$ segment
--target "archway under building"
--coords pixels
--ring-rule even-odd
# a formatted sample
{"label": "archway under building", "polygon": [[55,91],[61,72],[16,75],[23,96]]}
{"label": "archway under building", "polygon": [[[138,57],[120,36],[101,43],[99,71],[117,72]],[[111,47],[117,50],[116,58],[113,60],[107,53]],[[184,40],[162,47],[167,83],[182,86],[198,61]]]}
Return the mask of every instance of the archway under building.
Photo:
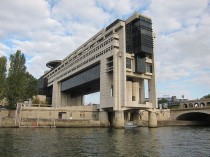
{"label": "archway under building", "polygon": [[100,104],[100,92],[96,92],[92,93],[84,95],[84,103],[83,101],[84,105],[96,105]]}

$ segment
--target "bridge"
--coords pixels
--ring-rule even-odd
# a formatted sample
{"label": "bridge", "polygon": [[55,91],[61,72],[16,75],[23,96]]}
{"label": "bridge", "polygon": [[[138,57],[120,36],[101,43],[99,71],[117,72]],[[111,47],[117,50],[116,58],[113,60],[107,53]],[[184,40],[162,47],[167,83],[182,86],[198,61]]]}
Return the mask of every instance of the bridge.
{"label": "bridge", "polygon": [[202,125],[210,125],[210,106],[205,106],[207,107],[197,107],[191,108],[175,109],[177,110],[173,109],[172,108],[170,115],[171,113],[171,120],[178,121],[189,121],[194,122],[199,125],[199,124]]}
{"label": "bridge", "polygon": [[201,107],[205,107],[209,105],[210,105],[210,99],[209,98],[207,99],[202,99],[190,100],[182,102],[181,102],[179,106],[181,109],[186,108],[190,108]]}

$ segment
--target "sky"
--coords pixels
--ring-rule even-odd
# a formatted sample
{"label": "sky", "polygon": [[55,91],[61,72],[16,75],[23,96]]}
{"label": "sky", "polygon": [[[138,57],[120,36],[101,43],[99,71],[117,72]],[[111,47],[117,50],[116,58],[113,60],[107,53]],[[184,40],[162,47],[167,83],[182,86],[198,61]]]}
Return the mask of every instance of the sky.
{"label": "sky", "polygon": [[[87,40],[116,19],[120,19],[124,20],[130,16],[135,12],[151,17],[153,22],[153,30],[156,35],[155,42],[156,77],[157,83],[157,97],[172,96],[176,96],[181,99],[182,95],[187,99],[195,99],[200,98],[210,93],[210,0],[2,0],[0,7],[0,56],[5,56],[9,59],[10,54],[15,53],[17,49],[22,51],[26,58],[27,71],[37,78],[43,75],[44,71],[48,70],[46,63],[52,60],[63,59]],[[93,94],[94,98],[98,94]]]}

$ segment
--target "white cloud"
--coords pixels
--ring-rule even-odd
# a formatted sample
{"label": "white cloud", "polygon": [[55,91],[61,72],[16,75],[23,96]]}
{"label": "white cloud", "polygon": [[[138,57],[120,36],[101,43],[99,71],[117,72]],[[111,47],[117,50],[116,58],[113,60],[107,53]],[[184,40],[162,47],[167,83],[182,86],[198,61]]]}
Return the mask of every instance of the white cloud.
{"label": "white cloud", "polygon": [[97,7],[97,5],[96,1],[92,0],[87,1],[81,0],[74,1],[72,4],[72,1],[60,0],[57,4],[52,10],[52,12],[55,18],[65,25],[66,23],[70,24],[73,23],[77,23],[90,24],[90,23],[95,26],[99,25],[100,26],[111,17],[110,16],[108,13],[104,12],[102,8]]}
{"label": "white cloud", "polygon": [[[86,1],[82,0],[73,1],[63,0],[35,0],[19,0],[18,2],[14,0],[2,1],[0,7],[0,55],[6,55],[7,57],[18,49],[22,50],[27,59],[27,63],[28,71],[38,78],[47,70],[45,65],[48,61],[56,59],[62,59],[78,47],[96,33],[118,18],[125,19],[135,11],[142,13],[152,18],[154,31],[156,33],[155,46],[155,52],[156,58],[158,83],[163,84],[168,82],[180,81],[179,87],[189,86],[192,84],[201,85],[210,83],[209,78],[210,42],[210,8],[208,0],[187,0],[183,1],[171,0],[121,0],[117,1],[109,0],[90,0]],[[187,93],[184,94],[192,97],[192,93],[183,88],[181,92],[178,87],[176,91],[170,92],[170,86],[159,89],[159,93],[178,93],[176,94]],[[182,84],[183,80],[185,84]]]}

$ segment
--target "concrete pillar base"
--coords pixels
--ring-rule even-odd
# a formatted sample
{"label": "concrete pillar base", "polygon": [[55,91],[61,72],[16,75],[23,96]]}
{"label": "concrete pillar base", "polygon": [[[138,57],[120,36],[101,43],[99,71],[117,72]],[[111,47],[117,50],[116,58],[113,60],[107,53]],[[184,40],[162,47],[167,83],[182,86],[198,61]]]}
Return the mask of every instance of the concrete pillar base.
{"label": "concrete pillar base", "polygon": [[106,127],[110,126],[108,118],[108,112],[102,111],[100,111],[99,114],[99,118],[101,126]]}
{"label": "concrete pillar base", "polygon": [[113,120],[113,124],[114,128],[124,128],[124,111],[115,111],[115,115]]}
{"label": "concrete pillar base", "polygon": [[151,128],[157,128],[158,127],[157,123],[157,119],[156,114],[154,111],[149,111],[148,116],[148,127]]}

